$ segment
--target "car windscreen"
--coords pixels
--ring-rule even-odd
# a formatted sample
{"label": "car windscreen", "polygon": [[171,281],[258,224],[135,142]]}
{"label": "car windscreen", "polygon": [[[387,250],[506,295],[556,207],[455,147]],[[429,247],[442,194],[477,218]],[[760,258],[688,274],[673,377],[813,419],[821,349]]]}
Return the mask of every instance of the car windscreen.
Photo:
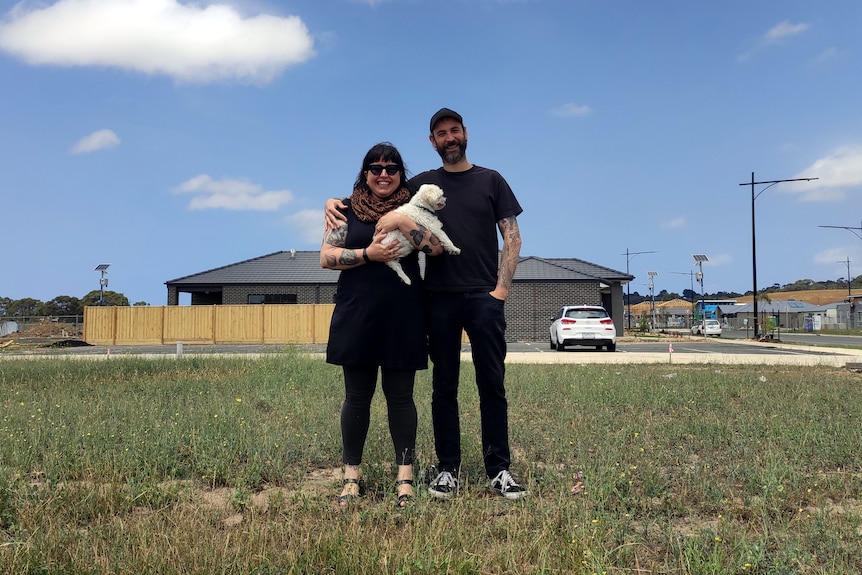
{"label": "car windscreen", "polygon": [[607,313],[602,310],[574,309],[566,311],[566,317],[577,319],[601,319],[607,317]]}

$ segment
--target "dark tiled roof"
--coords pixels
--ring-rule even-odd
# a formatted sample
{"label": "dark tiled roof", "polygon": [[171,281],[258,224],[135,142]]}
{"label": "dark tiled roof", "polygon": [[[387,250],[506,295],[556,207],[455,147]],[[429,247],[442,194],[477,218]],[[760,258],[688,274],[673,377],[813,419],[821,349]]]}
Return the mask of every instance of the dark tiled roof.
{"label": "dark tiled roof", "polygon": [[[320,268],[319,251],[280,251],[274,253],[167,281],[167,285],[181,286],[185,285],[306,284],[333,284],[337,282],[339,271]],[[514,277],[514,281],[582,281],[599,280],[624,282],[631,281],[633,277],[618,271],[577,259],[550,259],[528,256],[521,258]]]}
{"label": "dark tiled roof", "polygon": [[256,285],[267,284],[333,284],[337,282],[340,271],[321,268],[319,251],[281,251],[168,281],[166,285],[179,285],[204,284],[221,285],[252,284]]}
{"label": "dark tiled roof", "polygon": [[623,283],[633,280],[633,276],[612,269],[574,258],[541,258],[534,256],[526,256],[520,260],[513,279],[517,281],[545,281],[558,280],[573,281],[596,280],[616,281]]}

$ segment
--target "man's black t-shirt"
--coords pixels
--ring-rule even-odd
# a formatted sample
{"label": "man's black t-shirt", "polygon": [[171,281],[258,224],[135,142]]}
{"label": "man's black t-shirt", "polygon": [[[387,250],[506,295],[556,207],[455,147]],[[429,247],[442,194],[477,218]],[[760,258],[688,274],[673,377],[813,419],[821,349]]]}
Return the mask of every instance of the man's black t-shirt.
{"label": "man's black t-shirt", "polygon": [[432,183],[442,188],[447,199],[446,206],[437,213],[447,234],[462,251],[457,256],[444,253],[439,256],[426,258],[424,288],[431,291],[462,292],[492,291],[496,287],[498,275],[498,222],[505,218],[519,215],[523,211],[506,180],[496,171],[475,165],[465,172],[448,172],[441,168],[421,173],[409,180],[411,185],[416,190],[421,184]]}

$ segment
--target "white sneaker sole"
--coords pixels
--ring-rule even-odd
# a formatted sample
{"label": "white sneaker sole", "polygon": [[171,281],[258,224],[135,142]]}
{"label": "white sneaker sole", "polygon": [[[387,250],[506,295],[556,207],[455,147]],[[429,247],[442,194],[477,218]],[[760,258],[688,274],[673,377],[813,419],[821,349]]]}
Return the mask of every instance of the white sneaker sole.
{"label": "white sneaker sole", "polygon": [[438,491],[433,488],[429,487],[428,490],[429,495],[436,498],[448,500],[454,498],[457,493],[457,491],[446,492]]}
{"label": "white sneaker sole", "polygon": [[529,495],[528,491],[515,492],[511,492],[505,493],[498,489],[494,488],[494,491],[501,496],[507,499],[512,500],[516,500]]}

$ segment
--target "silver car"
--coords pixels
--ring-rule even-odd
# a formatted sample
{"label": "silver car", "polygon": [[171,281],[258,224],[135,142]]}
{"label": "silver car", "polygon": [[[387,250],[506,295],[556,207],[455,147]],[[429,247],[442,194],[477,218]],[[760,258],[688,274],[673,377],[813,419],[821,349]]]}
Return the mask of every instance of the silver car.
{"label": "silver car", "polygon": [[610,352],[614,352],[616,348],[616,328],[612,319],[604,308],[600,306],[577,305],[575,306],[564,306],[551,322],[549,340],[551,349],[561,351],[568,345],[593,346],[597,349],[604,347]]}

